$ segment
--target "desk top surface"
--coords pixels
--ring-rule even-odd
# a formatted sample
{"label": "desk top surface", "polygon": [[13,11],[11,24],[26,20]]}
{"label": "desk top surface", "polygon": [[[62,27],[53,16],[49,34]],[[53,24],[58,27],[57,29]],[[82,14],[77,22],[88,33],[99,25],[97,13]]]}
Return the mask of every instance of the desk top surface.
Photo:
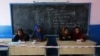
{"label": "desk top surface", "polygon": [[47,42],[48,41],[44,41],[42,42],[35,42],[37,43],[31,42],[12,42],[6,43],[4,42],[0,43],[0,45],[9,46],[45,46]]}
{"label": "desk top surface", "polygon": [[57,40],[58,45],[95,45],[97,43],[90,40],[86,40],[85,42],[81,42],[71,41],[61,41]]}

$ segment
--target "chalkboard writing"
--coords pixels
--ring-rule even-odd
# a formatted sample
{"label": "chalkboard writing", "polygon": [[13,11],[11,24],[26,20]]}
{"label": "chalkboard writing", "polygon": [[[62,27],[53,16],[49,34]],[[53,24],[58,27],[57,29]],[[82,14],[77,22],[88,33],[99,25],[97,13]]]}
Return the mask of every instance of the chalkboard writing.
{"label": "chalkboard writing", "polygon": [[88,25],[89,15],[90,7],[90,3],[67,3],[69,4],[65,3],[35,3],[31,4],[11,4],[12,21],[13,25],[12,23],[14,32],[15,33],[18,28],[23,28],[28,34],[32,34],[33,32],[33,28],[35,24],[36,24],[40,25],[43,31],[43,33],[47,35],[58,34],[60,29],[61,29],[62,26],[66,26],[66,27],[70,28],[70,31],[74,26],[78,26],[81,27],[81,28],[83,32],[84,33],[86,34],[88,30]]}

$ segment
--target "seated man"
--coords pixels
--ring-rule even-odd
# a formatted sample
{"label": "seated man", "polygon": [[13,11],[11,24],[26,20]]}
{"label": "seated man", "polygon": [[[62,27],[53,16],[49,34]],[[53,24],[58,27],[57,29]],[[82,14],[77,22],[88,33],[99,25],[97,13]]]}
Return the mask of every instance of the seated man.
{"label": "seated man", "polygon": [[23,32],[23,29],[18,29],[16,34],[14,38],[11,40],[14,42],[23,41],[21,42],[25,41],[23,42],[28,41],[29,41],[29,36]]}

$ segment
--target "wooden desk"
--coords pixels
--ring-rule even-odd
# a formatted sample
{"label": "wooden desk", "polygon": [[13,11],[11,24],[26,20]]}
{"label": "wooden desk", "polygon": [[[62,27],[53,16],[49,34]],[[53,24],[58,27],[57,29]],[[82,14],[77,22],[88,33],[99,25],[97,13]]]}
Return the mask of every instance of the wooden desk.
{"label": "wooden desk", "polygon": [[[95,48],[59,48],[59,53],[60,55],[71,54],[86,54],[84,55],[89,54],[95,54]],[[74,41],[61,41],[57,40],[58,45],[61,46],[95,46],[96,43],[92,41],[88,40],[86,42],[78,43]]]}
{"label": "wooden desk", "polygon": [[32,46],[45,46],[47,42],[41,42],[34,44],[33,44],[30,42],[28,42],[28,43],[16,45],[13,46],[9,46],[9,54],[10,56],[15,55],[46,55],[45,52],[46,54],[45,49],[46,48],[37,48]]}

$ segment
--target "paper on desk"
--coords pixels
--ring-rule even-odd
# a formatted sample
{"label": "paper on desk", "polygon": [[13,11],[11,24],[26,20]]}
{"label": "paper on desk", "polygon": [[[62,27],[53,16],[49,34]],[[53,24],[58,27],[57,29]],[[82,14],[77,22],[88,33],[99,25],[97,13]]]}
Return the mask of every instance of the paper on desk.
{"label": "paper on desk", "polygon": [[12,42],[8,43],[8,45],[15,45],[24,44],[26,42]]}
{"label": "paper on desk", "polygon": [[8,45],[16,45],[20,43],[17,42],[9,42]]}
{"label": "paper on desk", "polygon": [[35,40],[31,43],[34,44],[36,43],[36,40]]}
{"label": "paper on desk", "polygon": [[33,44],[37,44],[41,42],[37,42],[35,39],[32,43]]}

